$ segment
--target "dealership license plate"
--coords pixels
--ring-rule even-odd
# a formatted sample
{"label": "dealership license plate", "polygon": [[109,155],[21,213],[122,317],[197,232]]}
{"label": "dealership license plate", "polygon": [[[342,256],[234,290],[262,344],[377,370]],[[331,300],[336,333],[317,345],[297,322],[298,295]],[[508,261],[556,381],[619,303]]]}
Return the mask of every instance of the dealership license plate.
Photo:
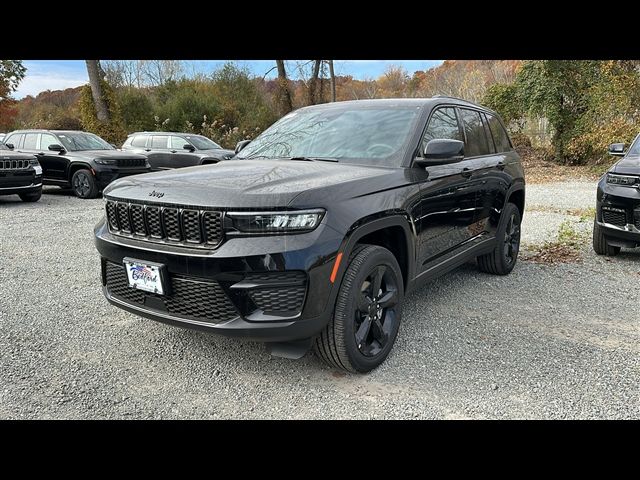
{"label": "dealership license plate", "polygon": [[125,260],[124,262],[129,282],[129,286],[136,289],[163,295],[164,291],[161,273],[163,266],[158,264],[150,264],[129,260]]}

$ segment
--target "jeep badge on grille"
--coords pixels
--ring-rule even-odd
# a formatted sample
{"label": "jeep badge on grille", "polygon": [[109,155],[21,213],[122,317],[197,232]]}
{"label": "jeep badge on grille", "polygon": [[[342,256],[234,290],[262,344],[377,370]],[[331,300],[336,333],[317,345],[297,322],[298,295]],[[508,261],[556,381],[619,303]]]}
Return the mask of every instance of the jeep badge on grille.
{"label": "jeep badge on grille", "polygon": [[158,198],[162,198],[164,195],[164,193],[160,192],[158,192],[154,190],[155,191],[150,192],[149,195],[150,196]]}

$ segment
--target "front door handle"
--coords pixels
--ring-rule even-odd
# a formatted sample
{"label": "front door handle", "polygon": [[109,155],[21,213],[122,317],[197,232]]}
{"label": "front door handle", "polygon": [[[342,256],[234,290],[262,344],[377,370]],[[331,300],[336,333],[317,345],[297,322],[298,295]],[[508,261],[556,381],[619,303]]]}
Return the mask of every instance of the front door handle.
{"label": "front door handle", "polygon": [[466,178],[467,178],[471,176],[472,174],[472,170],[467,167],[466,167],[462,169],[461,175]]}
{"label": "front door handle", "polygon": [[170,153],[177,153],[177,150],[171,150]]}
{"label": "front door handle", "polygon": [[147,152],[151,151],[151,149],[145,149],[146,153]]}

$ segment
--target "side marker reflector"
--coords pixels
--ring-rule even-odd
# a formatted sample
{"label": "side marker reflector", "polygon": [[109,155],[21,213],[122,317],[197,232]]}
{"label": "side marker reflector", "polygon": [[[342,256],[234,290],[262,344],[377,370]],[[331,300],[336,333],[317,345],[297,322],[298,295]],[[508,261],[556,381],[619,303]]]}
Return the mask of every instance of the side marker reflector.
{"label": "side marker reflector", "polygon": [[330,278],[330,283],[334,283],[340,264],[342,257],[342,252],[339,252],[337,256],[334,264],[332,272]]}

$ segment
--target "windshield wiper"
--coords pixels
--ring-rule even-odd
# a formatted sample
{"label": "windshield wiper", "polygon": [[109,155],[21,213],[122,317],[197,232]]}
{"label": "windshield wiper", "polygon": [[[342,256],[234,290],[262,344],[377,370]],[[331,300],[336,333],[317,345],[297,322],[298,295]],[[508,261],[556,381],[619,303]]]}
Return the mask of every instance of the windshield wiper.
{"label": "windshield wiper", "polygon": [[304,161],[319,161],[334,162],[338,162],[338,159],[331,157],[324,157],[310,156],[312,157],[304,156],[296,156],[294,157],[288,157],[289,160]]}

